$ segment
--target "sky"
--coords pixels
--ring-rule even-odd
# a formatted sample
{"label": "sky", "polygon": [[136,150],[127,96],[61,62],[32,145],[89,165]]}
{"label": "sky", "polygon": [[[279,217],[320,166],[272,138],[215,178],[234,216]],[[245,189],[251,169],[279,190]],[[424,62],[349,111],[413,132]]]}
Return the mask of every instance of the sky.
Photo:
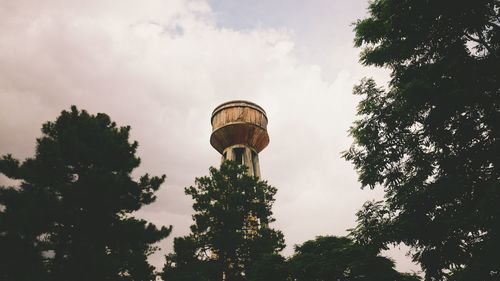
{"label": "sky", "polygon": [[[184,187],[194,184],[195,177],[207,175],[209,166],[219,166],[220,154],[209,145],[211,112],[219,104],[229,100],[242,99],[257,103],[266,110],[269,122],[270,145],[259,156],[262,177],[278,189],[273,209],[276,222],[271,226],[284,232],[287,246],[283,253],[288,256],[293,253],[293,246],[320,235],[347,235],[347,229],[355,226],[355,214],[365,201],[382,199],[383,189],[361,189],[354,166],[341,158],[342,151],[348,149],[352,141],[347,132],[354,120],[359,97],[352,96],[352,88],[364,77],[373,77],[381,85],[386,85],[389,76],[387,70],[363,66],[358,62],[359,50],[353,46],[353,23],[367,15],[367,0],[278,0],[256,1],[232,0],[157,0],[143,1],[121,0],[52,1],[2,0],[0,8],[0,154],[11,153],[19,160],[32,156],[42,123],[56,119],[61,111],[75,105],[92,113],[104,112],[120,125],[132,126],[131,139],[139,141],[138,154],[143,162],[133,175],[138,176],[147,172],[156,175],[166,174],[167,181],[158,192],[156,202],[140,210],[136,215],[160,225],[174,225],[173,233],[159,245],[163,249],[151,257],[151,263],[160,268],[164,261],[163,256],[171,251],[174,237],[186,235],[192,222],[192,201],[184,193]],[[395,260],[400,271],[419,271],[405,254],[408,248],[398,247],[385,253]],[[7,184],[6,178],[0,178],[0,184]]]}

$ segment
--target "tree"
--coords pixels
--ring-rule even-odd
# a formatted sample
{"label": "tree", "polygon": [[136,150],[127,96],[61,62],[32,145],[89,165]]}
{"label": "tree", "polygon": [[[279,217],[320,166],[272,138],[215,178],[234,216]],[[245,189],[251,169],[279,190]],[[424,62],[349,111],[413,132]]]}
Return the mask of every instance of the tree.
{"label": "tree", "polygon": [[500,276],[500,252],[492,250],[500,248],[500,212],[497,206],[500,198],[500,74],[500,2],[496,0],[463,1],[375,0],[369,5],[369,17],[355,24],[355,45],[364,48],[361,57],[362,64],[387,67],[391,72],[391,80],[386,90],[376,86],[374,80],[366,79],[354,88],[354,94],[364,96],[358,107],[359,118],[350,130],[355,142],[343,156],[354,164],[359,173],[359,178],[363,186],[382,185],[385,191],[385,201],[380,203],[370,203],[360,212],[359,225],[354,233],[363,241],[385,247],[390,243],[404,243],[413,247],[413,259],[419,262],[425,271],[427,280],[440,280],[453,275],[474,276],[474,280],[498,280]]}
{"label": "tree", "polygon": [[295,254],[290,258],[289,263],[290,273],[293,280],[300,281],[320,281],[335,280],[340,281],[363,280],[409,281],[416,281],[420,280],[417,276],[408,274],[401,274],[394,269],[394,262],[387,258],[378,255],[378,249],[364,246],[355,243],[350,239],[346,237],[324,236],[326,237],[318,237],[314,240],[307,241],[301,245],[295,246]]}
{"label": "tree", "polygon": [[165,176],[152,177],[147,174],[134,181],[130,173],[141,163],[136,154],[138,142],[128,142],[130,127],[117,127],[106,114],[91,115],[72,106],[70,111],[63,111],[56,121],[45,123],[42,128],[43,135],[37,139],[36,155],[21,162],[6,154],[0,161],[0,172],[19,184],[0,188],[0,246],[0,279],[5,280],[155,280],[154,268],[147,262],[147,256],[156,250],[155,243],[169,235],[171,228],[162,227],[158,229],[155,225],[133,217],[132,213],[155,200],[154,193],[164,181]]}
{"label": "tree", "polygon": [[167,255],[166,262],[162,275],[163,280],[170,281],[205,281],[218,280],[220,269],[216,261],[208,258],[201,259],[199,255],[200,245],[192,235],[191,236],[181,237],[176,237],[174,240],[174,253]]}
{"label": "tree", "polygon": [[[185,192],[193,198],[195,214],[193,215],[194,223],[191,227],[192,235],[175,241],[179,247],[182,241],[190,241],[189,257],[194,254],[194,260],[190,259],[190,264],[211,261],[211,265],[218,273],[215,280],[224,280],[229,281],[244,280],[252,263],[267,254],[276,254],[284,248],[283,234],[267,226],[273,221],[271,209],[276,189],[265,182],[246,174],[246,167],[231,161],[225,161],[219,169],[210,168],[210,176],[201,177],[196,179],[196,185],[186,188]],[[171,276],[185,274],[185,268],[190,268],[184,263],[185,259],[179,248],[175,249],[175,253],[168,257],[164,270],[164,277],[167,281]]]}
{"label": "tree", "polygon": [[288,266],[287,262],[284,257],[278,254],[273,253],[271,254],[265,254],[256,259],[249,267],[246,273],[248,281],[287,281],[289,276],[288,270]]}

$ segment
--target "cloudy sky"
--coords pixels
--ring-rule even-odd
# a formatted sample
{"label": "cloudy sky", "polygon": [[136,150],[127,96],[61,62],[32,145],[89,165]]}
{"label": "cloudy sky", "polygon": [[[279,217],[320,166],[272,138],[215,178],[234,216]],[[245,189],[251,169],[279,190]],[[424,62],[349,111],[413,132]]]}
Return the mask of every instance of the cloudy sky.
{"label": "cloudy sky", "polygon": [[[183,192],[183,188],[192,184],[195,177],[208,174],[208,166],[217,166],[221,157],[209,144],[211,111],[220,103],[234,99],[250,100],[262,106],[268,113],[270,144],[260,155],[262,176],[279,189],[273,211],[277,220],[274,227],[284,232],[288,246],[283,253],[289,256],[293,251],[293,245],[321,235],[346,235],[346,229],[355,226],[355,213],[366,200],[383,198],[381,189],[361,190],[353,166],[339,157],[341,152],[349,147],[351,140],[346,133],[354,118],[358,98],[352,95],[352,88],[362,77],[371,76],[383,85],[389,76],[386,70],[363,67],[358,62],[359,49],[353,47],[352,23],[366,15],[367,0],[268,0],[257,1],[231,0],[73,1],[59,0],[49,1],[1,0],[0,8],[0,154],[11,153],[19,159],[33,155],[35,142],[43,122],[55,119],[61,111],[75,105],[92,113],[105,112],[119,124],[132,126],[132,138],[140,143],[139,154],[143,163],[136,173],[167,174],[167,181],[158,193],[158,201],[142,210],[137,215],[161,225],[174,225],[173,234],[161,244],[162,252],[151,258],[156,267],[163,265],[163,255],[171,250],[173,237],[187,234],[191,223],[191,201]],[[398,269],[405,271],[418,270],[405,255],[405,250],[396,249],[385,254],[396,258]]]}

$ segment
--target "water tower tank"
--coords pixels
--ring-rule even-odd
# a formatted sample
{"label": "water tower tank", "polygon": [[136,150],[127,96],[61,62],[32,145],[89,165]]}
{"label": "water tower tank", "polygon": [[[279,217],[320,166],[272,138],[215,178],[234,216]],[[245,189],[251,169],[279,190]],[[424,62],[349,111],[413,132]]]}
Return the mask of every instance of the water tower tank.
{"label": "water tower tank", "polygon": [[214,109],[211,119],[212,127],[212,133],[210,139],[210,143],[218,152],[222,154],[222,161],[227,160],[231,160],[247,166],[249,174],[260,177],[260,170],[258,157],[258,153],[264,149],[269,143],[269,136],[267,132],[267,125],[268,121],[266,113],[261,107],[254,103],[247,101],[237,100],[223,103]]}

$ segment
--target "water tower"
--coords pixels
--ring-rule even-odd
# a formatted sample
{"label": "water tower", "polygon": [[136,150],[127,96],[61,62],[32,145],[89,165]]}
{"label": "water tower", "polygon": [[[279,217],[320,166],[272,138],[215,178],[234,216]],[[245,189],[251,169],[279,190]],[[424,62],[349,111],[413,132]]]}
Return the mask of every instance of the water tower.
{"label": "water tower", "polygon": [[227,160],[231,160],[248,167],[248,173],[253,176],[260,177],[260,171],[258,153],[264,149],[269,143],[269,136],[267,132],[267,126],[268,120],[265,111],[258,105],[248,101],[236,100],[223,103],[215,108],[211,116],[212,132],[210,139],[211,144],[222,156],[222,161]]}

